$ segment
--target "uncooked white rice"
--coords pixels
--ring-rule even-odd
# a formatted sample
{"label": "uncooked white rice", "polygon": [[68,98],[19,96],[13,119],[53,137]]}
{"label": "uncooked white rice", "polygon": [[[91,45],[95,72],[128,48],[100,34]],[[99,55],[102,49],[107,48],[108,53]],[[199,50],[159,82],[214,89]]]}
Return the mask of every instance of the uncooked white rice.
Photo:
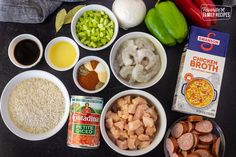
{"label": "uncooked white rice", "polygon": [[53,129],[60,121],[64,113],[65,107],[65,99],[62,93],[58,87],[52,82],[45,79],[39,78],[30,78],[19,83],[13,90],[9,98],[8,108],[10,116],[13,122],[18,128],[30,133],[39,134],[47,132]]}

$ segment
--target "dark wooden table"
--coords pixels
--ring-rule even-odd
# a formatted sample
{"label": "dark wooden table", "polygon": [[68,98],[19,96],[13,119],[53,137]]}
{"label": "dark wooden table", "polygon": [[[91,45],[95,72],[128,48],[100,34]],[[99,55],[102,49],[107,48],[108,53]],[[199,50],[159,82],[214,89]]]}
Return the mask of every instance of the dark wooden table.
{"label": "dark wooden table", "polygon": [[[115,156],[121,156],[108,147],[108,146],[101,138],[101,145],[99,149],[91,150],[76,149],[67,147],[66,143],[67,131],[67,124],[54,136],[46,140],[36,142],[32,142],[20,139],[10,132],[0,117],[0,157],[73,157],[86,156],[93,157],[98,156],[108,157]],[[217,115],[215,120],[221,127],[224,132],[226,139],[226,157],[235,157],[236,139],[235,131],[236,133],[236,83],[235,79],[236,75],[236,8],[234,8],[231,20],[227,21],[220,21],[216,28],[221,31],[230,33],[230,40],[227,57],[219,103]],[[18,35],[24,33],[29,33],[38,37],[42,42],[44,49],[50,40],[58,36],[66,36],[72,38],[69,25],[62,28],[59,33],[55,34],[54,24],[56,12],[61,8],[65,8],[69,9],[80,3],[64,3],[58,10],[47,18],[45,22],[41,24],[28,24],[6,23],[0,23],[0,89],[1,93],[7,83],[11,78],[25,70],[15,67],[10,61],[7,54],[8,45],[13,38]],[[168,127],[177,119],[185,115],[180,113],[171,111],[171,107],[176,83],[181,55],[184,45],[184,43],[173,47],[165,47],[167,54],[168,63],[166,71],[161,81],[152,87],[145,90],[158,98],[162,104],[166,112],[168,121]],[[69,94],[88,95],[80,91],[75,85],[72,78],[72,70],[64,72],[58,72],[50,68],[46,63],[44,57],[39,64],[31,69],[38,69],[47,71],[55,75],[63,81],[69,92]],[[121,91],[127,90],[128,88],[119,83],[113,75],[111,75],[111,79],[106,89],[96,95],[104,98],[106,103],[112,96]],[[96,55],[108,61],[111,46],[104,50],[99,52],[90,52],[81,48],[81,58],[90,55]],[[164,157],[163,148],[163,142],[149,153],[144,156],[156,157]],[[138,31],[148,32],[143,22],[140,26],[126,31],[120,29],[118,37],[119,37],[129,32]],[[96,3],[104,5],[111,8],[113,0],[104,0],[100,1],[94,0],[88,0],[88,4]],[[155,1],[147,1],[147,8],[154,7]]]}

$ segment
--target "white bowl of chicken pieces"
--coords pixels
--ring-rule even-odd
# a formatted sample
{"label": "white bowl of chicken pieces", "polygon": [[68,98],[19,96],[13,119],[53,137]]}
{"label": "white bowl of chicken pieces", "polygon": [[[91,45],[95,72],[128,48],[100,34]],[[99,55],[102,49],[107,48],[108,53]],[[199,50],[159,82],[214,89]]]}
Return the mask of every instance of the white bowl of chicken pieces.
{"label": "white bowl of chicken pieces", "polygon": [[115,151],[123,155],[130,156],[137,156],[145,154],[149,152],[159,145],[163,138],[165,133],[167,124],[166,115],[164,110],[160,102],[152,95],[144,91],[138,90],[127,90],[117,94],[110,99],[105,106],[102,112],[101,117],[100,123],[102,136],[107,144]]}

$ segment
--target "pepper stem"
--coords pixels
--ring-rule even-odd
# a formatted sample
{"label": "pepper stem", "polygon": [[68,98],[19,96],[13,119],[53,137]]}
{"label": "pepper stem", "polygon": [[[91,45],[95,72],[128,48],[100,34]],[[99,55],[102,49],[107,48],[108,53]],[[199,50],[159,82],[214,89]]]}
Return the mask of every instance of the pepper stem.
{"label": "pepper stem", "polygon": [[157,3],[156,1],[155,7],[159,4],[161,0],[157,0]]}

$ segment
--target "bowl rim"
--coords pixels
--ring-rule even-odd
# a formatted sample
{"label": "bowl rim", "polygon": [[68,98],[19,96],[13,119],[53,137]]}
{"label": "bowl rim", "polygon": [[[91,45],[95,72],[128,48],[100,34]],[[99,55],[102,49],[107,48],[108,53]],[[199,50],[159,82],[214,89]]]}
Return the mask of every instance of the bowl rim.
{"label": "bowl rim", "polygon": [[[53,38],[47,45],[45,49],[44,55],[46,63],[53,69],[57,71],[66,71],[72,69],[75,65],[79,59],[80,55],[80,50],[78,46],[74,40],[68,37],[64,36],[58,36],[60,37]],[[49,55],[50,49],[53,45],[59,42],[60,42],[63,41],[70,43],[75,49],[76,51],[76,57],[72,65],[66,68],[61,68],[57,67],[51,63],[50,58],[49,60]]]}
{"label": "bowl rim", "polygon": [[[71,33],[73,38],[76,42],[78,45],[87,50],[94,51],[99,51],[104,49],[110,46],[115,40],[118,34],[119,30],[119,26],[118,21],[116,17],[112,11],[108,8],[102,5],[96,4],[91,4],[86,6],[85,6],[78,11],[77,12],[74,16],[71,23]],[[92,48],[85,45],[81,43],[76,34],[75,29],[76,24],[78,20],[83,14],[85,12],[89,10],[103,10],[110,18],[114,23],[114,33],[112,38],[108,43],[101,47],[97,48]]]}
{"label": "bowl rim", "polygon": [[[91,94],[97,93],[103,90],[108,84],[110,80],[110,70],[108,65],[102,58],[95,56],[87,56],[85,57],[80,59],[76,64],[73,70],[73,79],[76,86],[82,91],[86,93]],[[96,90],[88,90],[82,87],[77,80],[77,71],[80,66],[84,63],[92,60],[95,60],[99,62],[100,64],[101,62],[106,69],[107,73],[107,80],[104,85],[100,88]]]}
{"label": "bowl rim", "polygon": [[219,125],[212,119],[211,118],[200,115],[192,114],[188,114],[190,115],[186,115],[181,117],[176,120],[171,124],[166,132],[164,139],[164,151],[165,157],[170,157],[170,156],[166,148],[166,142],[165,142],[167,138],[169,138],[171,133],[171,129],[173,128],[175,124],[183,120],[186,120],[188,116],[193,116],[191,115],[196,116],[194,115],[198,116],[202,116],[204,120],[210,120],[208,121],[212,122],[212,123],[214,127],[216,131],[217,129],[217,133],[218,133],[221,140],[221,142],[222,148],[221,146],[222,152],[222,157],[224,157],[226,145],[225,137],[223,132]]}
{"label": "bowl rim", "polygon": [[[38,141],[47,139],[53,136],[60,131],[67,121],[69,115],[70,99],[69,94],[65,86],[61,80],[52,74],[48,72],[41,70],[30,70],[18,74],[11,79],[5,86],[1,95],[0,102],[0,110],[3,121],[7,128],[15,135],[21,138],[22,139],[30,141]],[[7,110],[3,110],[3,105],[9,105],[4,103],[3,104],[3,100],[8,98],[5,97],[7,93],[10,89],[15,87],[16,85],[24,80],[28,79],[30,78],[41,78],[46,79],[49,81],[53,82],[60,90],[62,92],[65,99],[65,110],[63,115],[61,119],[57,125],[52,129],[47,132],[40,134],[33,134],[22,130],[15,125],[12,121],[10,117],[7,117],[9,113],[3,113]],[[14,87],[10,87],[13,83]],[[36,72],[38,76],[35,76]],[[4,100],[7,101],[9,100]]]}
{"label": "bowl rim", "polygon": [[[8,56],[11,62],[16,66],[20,68],[25,69],[31,68],[37,65],[40,61],[43,55],[43,47],[41,42],[37,37],[32,34],[30,34],[24,33],[26,34],[21,34],[13,38],[10,43],[8,47]],[[40,53],[38,59],[32,64],[28,65],[24,65],[18,62],[15,58],[13,54],[14,52],[15,47],[20,41],[24,40],[25,40],[28,39],[34,41],[38,46],[40,52],[38,53]],[[18,39],[19,41],[17,41]]]}
{"label": "bowl rim", "polygon": [[[140,32],[136,31],[138,32],[131,32],[126,34],[122,36],[114,43],[112,48],[110,52],[109,61],[111,69],[111,70],[113,74],[119,82],[126,86],[127,87],[135,89],[143,89],[151,87],[161,80],[161,79],[164,75],[167,67],[167,59],[166,52],[163,46],[162,45],[156,38],[149,34],[144,32]],[[160,70],[152,80],[156,80],[148,84],[142,86],[132,85],[125,82],[120,78],[115,70],[112,61],[113,63],[113,56],[117,54],[117,51],[115,52],[114,49],[117,47],[117,50],[118,50],[117,44],[119,47],[126,39],[130,37],[131,36],[135,36],[131,38],[133,38],[137,37],[142,36],[150,40],[151,39],[154,45],[159,45],[157,46],[161,49],[158,51],[160,58],[161,62],[161,66]],[[155,43],[153,42],[154,40],[155,42]],[[160,57],[162,56],[163,58]],[[160,77],[157,77],[158,76]]]}
{"label": "bowl rim", "polygon": [[[111,98],[110,99],[105,105],[101,114],[100,123],[100,128],[102,136],[104,140],[110,148],[117,152],[117,153],[128,156],[136,156],[143,155],[151,151],[159,145],[164,137],[167,125],[167,120],[165,111],[162,105],[159,101],[159,100],[149,93],[145,91],[132,89],[130,90],[126,90],[118,93]],[[139,150],[122,150],[111,141],[106,132],[105,123],[105,117],[106,113],[113,103],[115,101],[119,98],[124,96],[126,95],[136,95],[144,97],[149,101],[152,102],[158,112],[160,120],[160,122],[159,131],[154,139],[151,144],[147,147],[143,149]],[[154,100],[155,102],[155,103],[153,102]]]}

